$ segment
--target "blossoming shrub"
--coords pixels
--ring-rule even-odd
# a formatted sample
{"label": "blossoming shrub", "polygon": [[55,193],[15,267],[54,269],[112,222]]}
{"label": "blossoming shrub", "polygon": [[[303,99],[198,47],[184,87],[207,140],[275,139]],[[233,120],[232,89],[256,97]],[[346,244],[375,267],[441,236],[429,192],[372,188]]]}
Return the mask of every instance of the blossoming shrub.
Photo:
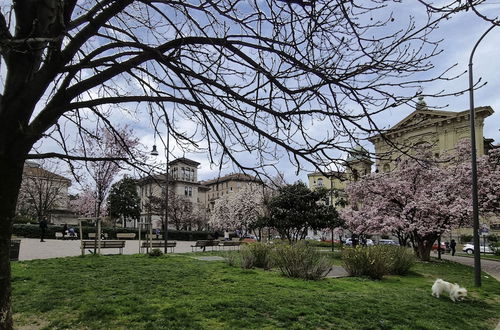
{"label": "blossoming shrub", "polygon": [[345,248],[342,253],[342,258],[345,270],[352,276],[367,276],[373,279],[382,279],[383,276],[389,274],[391,266],[390,255],[384,246],[362,247],[359,246],[355,248]]}
{"label": "blossoming shrub", "polygon": [[325,277],[331,268],[331,263],[329,259],[318,251],[313,247],[302,242],[291,245],[287,244],[277,244],[273,252],[273,261],[275,266],[287,277],[300,278],[310,280],[317,280]]}
{"label": "blossoming shrub", "polygon": [[242,246],[241,250],[242,266],[245,268],[254,268],[254,267],[266,269],[271,269],[271,255],[272,247],[269,245],[261,243],[253,243]]}

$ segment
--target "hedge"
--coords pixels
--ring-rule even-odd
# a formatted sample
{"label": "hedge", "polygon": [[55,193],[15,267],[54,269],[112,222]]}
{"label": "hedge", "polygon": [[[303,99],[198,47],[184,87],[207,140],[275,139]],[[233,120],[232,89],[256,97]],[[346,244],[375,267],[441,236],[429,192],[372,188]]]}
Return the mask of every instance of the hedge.
{"label": "hedge", "polygon": [[[203,231],[186,231],[168,230],[168,239],[171,240],[194,241],[199,240],[205,240],[209,238],[208,236],[213,237],[215,233]],[[13,224],[13,235],[20,237],[31,238],[40,238],[40,229],[38,224]],[[108,234],[108,238],[112,239],[116,239],[116,233],[136,233],[139,231],[135,228],[123,228],[103,227],[102,232]],[[64,226],[58,225],[48,225],[45,236],[47,238],[55,238],[55,232],[62,232]],[[93,233],[96,231],[96,227],[85,226],[82,229],[84,238],[88,238],[88,233]],[[79,226],[73,226],[73,227],[79,236]],[[142,234],[145,235],[146,231],[142,229]]]}

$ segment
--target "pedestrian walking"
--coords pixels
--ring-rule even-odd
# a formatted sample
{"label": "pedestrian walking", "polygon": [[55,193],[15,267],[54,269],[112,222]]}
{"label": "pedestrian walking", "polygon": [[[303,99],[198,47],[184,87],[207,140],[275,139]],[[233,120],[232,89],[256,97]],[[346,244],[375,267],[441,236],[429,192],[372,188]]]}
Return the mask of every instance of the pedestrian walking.
{"label": "pedestrian walking", "polygon": [[455,256],[456,248],[456,242],[453,238],[450,243],[450,247],[452,255],[453,256]]}
{"label": "pedestrian walking", "polygon": [[44,242],[45,233],[48,226],[47,222],[46,217],[44,217],[40,220],[39,224],[40,230],[40,242]]}

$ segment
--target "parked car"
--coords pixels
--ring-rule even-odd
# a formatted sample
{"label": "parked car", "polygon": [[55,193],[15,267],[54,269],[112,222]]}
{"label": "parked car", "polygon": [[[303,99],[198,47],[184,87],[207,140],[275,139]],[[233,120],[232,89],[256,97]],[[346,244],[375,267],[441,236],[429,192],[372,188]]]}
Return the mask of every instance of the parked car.
{"label": "parked car", "polygon": [[[448,250],[447,249],[445,242],[441,242],[441,252],[444,253]],[[435,242],[432,247],[431,250],[432,251],[436,251],[437,253],[438,248],[438,244],[439,243]]]}
{"label": "parked car", "polygon": [[393,240],[389,239],[380,239],[378,243],[380,245],[399,245],[398,243]]}
{"label": "parked car", "polygon": [[[347,238],[344,243],[345,245],[352,246],[352,238]],[[373,240],[369,239],[366,240],[366,245],[369,246],[373,246],[374,244]],[[362,241],[360,240],[358,240],[358,245],[362,245]]]}
{"label": "parked car", "polygon": [[[473,243],[469,243],[465,244],[462,250],[462,251],[467,253],[468,254],[473,254],[474,250],[474,246]],[[480,247],[479,248],[481,253],[494,253],[493,249],[488,245],[480,245]]]}

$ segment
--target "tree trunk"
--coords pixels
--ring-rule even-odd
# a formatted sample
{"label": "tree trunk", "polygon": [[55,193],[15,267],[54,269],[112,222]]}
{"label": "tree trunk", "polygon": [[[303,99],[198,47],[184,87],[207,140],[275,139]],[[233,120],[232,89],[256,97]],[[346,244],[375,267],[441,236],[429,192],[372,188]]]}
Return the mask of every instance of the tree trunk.
{"label": "tree trunk", "polygon": [[416,247],[415,246],[415,251],[418,258],[423,261],[429,261],[430,259],[430,254],[434,240],[430,241],[429,240],[426,240],[422,241],[418,241],[418,243]]}
{"label": "tree trunk", "polygon": [[15,215],[16,203],[22,178],[23,166],[23,162],[12,159],[4,156],[0,160],[0,253],[0,329],[12,329],[13,325],[12,320],[11,297],[11,278],[10,255],[10,246],[11,240],[13,219]]}

